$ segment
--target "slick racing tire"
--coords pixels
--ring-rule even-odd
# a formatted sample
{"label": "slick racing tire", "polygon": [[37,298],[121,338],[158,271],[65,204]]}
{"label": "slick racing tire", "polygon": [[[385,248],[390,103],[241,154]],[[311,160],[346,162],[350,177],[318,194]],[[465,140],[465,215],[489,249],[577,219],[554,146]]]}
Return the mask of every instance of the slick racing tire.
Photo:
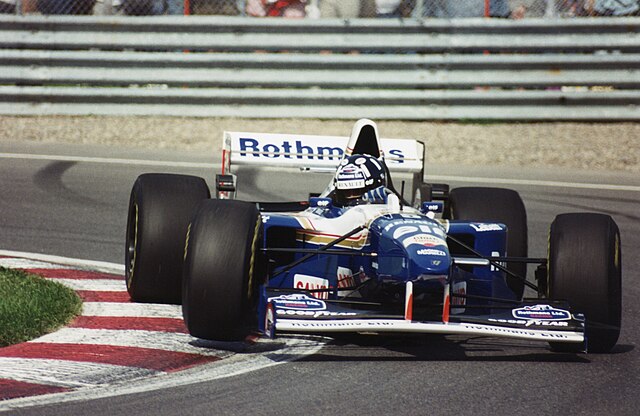
{"label": "slick racing tire", "polygon": [[[619,337],[621,321],[621,251],[619,230],[614,220],[608,215],[589,213],[571,213],[557,216],[550,227],[549,242],[547,288],[549,298],[568,301],[573,313],[583,313],[586,321],[587,352],[602,353],[610,351],[615,345]],[[549,343],[554,350],[567,351],[580,351],[584,346],[564,343]]]}
{"label": "slick racing tire", "polygon": [[242,201],[213,199],[205,201],[200,205],[190,226],[186,245],[183,275],[182,307],[184,320],[191,335],[203,339],[225,341],[242,340],[251,330],[257,328],[257,318],[255,313],[259,273],[258,250],[261,220],[256,205]]}
{"label": "slick racing tire", "polygon": [[[528,231],[526,210],[519,194],[513,190],[500,188],[480,187],[462,187],[450,190],[448,207],[446,207],[445,218],[459,220],[499,222],[508,226],[507,249],[507,255],[513,257],[528,257]],[[506,275],[507,283],[518,299],[522,299],[525,285],[522,280]],[[527,268],[526,263],[508,263],[507,269],[518,276],[526,278]]]}
{"label": "slick racing tire", "polygon": [[201,201],[210,197],[210,192],[204,179],[192,176],[167,174],[144,174],[139,176],[133,186],[130,198],[126,236],[125,275],[128,291],[132,300],[138,302],[179,304],[181,300],[181,278],[185,237],[189,221],[196,207]]}

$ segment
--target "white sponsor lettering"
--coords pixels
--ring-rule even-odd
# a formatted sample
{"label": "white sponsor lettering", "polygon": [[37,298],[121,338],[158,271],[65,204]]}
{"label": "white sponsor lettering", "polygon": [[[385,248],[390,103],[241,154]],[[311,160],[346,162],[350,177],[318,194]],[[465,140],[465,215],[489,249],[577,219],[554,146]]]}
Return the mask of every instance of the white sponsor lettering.
{"label": "white sponsor lettering", "polygon": [[364,188],[365,186],[365,181],[361,179],[357,180],[347,180],[349,181],[342,180],[338,180],[336,183],[336,188],[339,189],[357,189]]}
{"label": "white sponsor lettering", "polygon": [[418,232],[418,228],[417,228],[413,226],[400,226],[394,231],[393,236],[394,239],[398,239],[404,235],[411,233]]}
{"label": "white sponsor lettering", "polygon": [[294,289],[302,289],[306,290],[311,291],[311,295],[319,299],[328,299],[328,292],[313,292],[313,290],[317,290],[319,289],[323,290],[329,288],[329,280],[313,276],[298,274],[294,275]]}
{"label": "white sponsor lettering", "polygon": [[420,225],[424,225],[425,223],[424,219],[418,215],[412,214],[403,214],[403,218],[394,220],[391,223],[391,225],[396,226],[411,224]]}
{"label": "white sponsor lettering", "polygon": [[306,328],[336,328],[345,327],[362,326],[362,324],[358,323],[354,325],[353,323],[342,323],[338,321],[328,322],[295,322],[291,322],[291,327]]}
{"label": "white sponsor lettering", "polygon": [[447,254],[445,251],[436,249],[420,249],[415,252],[419,255],[423,255],[442,256],[446,256]]}
{"label": "white sponsor lettering", "polygon": [[484,326],[472,324],[462,324],[463,327],[470,329],[477,330],[477,329],[489,332],[499,333],[511,335],[518,335],[532,337],[539,336],[545,338],[563,339],[567,339],[570,337],[564,334],[555,332],[554,333],[536,332],[529,331],[521,329],[514,328],[498,327],[488,326]]}
{"label": "white sponsor lettering", "polygon": [[325,328],[356,327],[367,329],[367,327],[374,328],[386,327],[390,327],[395,326],[395,322],[382,322],[378,321],[374,322],[370,322],[365,320],[359,321],[350,321],[348,322],[333,321],[329,321],[323,322],[324,321],[311,322],[307,321],[295,322],[291,322],[291,326],[295,327],[306,328]]}
{"label": "white sponsor lettering", "polygon": [[477,223],[471,223],[470,225],[474,230],[478,232],[499,231],[503,231],[504,229],[501,225],[497,224]]}

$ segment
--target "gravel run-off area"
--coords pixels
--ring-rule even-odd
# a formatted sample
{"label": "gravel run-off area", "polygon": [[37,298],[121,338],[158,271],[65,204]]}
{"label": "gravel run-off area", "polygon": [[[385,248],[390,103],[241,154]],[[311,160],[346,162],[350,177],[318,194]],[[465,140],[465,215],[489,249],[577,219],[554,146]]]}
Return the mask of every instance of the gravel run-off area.
{"label": "gravel run-off area", "polygon": [[[428,146],[427,163],[486,164],[537,167],[551,166],[590,170],[640,172],[640,123],[591,123],[569,122],[519,123],[484,123],[389,121],[377,121],[381,136],[388,138],[409,138],[421,140]],[[42,116],[36,117],[0,116],[0,141],[27,141],[96,144],[123,147],[178,149],[200,151],[219,149],[223,131],[333,135],[348,136],[354,121],[313,120],[307,119],[261,119],[80,116]]]}

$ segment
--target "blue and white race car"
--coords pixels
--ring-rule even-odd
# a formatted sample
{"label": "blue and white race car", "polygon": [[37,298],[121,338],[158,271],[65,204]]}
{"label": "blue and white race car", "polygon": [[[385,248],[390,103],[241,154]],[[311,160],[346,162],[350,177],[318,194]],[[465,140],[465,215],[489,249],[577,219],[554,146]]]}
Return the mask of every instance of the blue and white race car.
{"label": "blue and white race car", "polygon": [[[203,179],[187,175],[145,174],[136,180],[131,194],[126,243],[126,282],[133,301],[182,304],[185,323],[193,336],[213,340],[237,340],[256,332],[273,338],[283,333],[429,333],[495,336],[548,342],[554,350],[608,352],[617,343],[621,320],[621,262],[619,229],[610,216],[593,213],[559,214],[550,226],[548,257],[528,258],[526,208],[517,192],[502,188],[466,187],[449,190],[448,185],[423,183],[424,146],[415,140],[381,139],[374,121],[363,119],[356,123],[349,137],[282,135],[226,132],[223,139],[222,173],[216,176],[215,199]],[[245,165],[314,171],[333,171],[332,179],[324,191],[304,201],[269,203],[236,200],[235,167]],[[391,176],[412,181],[410,201],[395,187]],[[536,264],[535,284],[526,278],[527,264]],[[534,289],[537,297],[523,297],[525,286]]]}

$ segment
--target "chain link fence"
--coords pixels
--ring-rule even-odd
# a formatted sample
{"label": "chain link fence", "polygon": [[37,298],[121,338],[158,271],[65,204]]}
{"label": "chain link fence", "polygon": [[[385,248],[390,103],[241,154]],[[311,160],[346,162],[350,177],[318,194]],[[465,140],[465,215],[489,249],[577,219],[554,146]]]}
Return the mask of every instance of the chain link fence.
{"label": "chain link fence", "polygon": [[584,17],[605,16],[640,16],[640,0],[0,0],[0,13],[18,14],[71,15],[231,15],[262,17],[316,18],[420,18],[457,18],[463,17],[526,18]]}

